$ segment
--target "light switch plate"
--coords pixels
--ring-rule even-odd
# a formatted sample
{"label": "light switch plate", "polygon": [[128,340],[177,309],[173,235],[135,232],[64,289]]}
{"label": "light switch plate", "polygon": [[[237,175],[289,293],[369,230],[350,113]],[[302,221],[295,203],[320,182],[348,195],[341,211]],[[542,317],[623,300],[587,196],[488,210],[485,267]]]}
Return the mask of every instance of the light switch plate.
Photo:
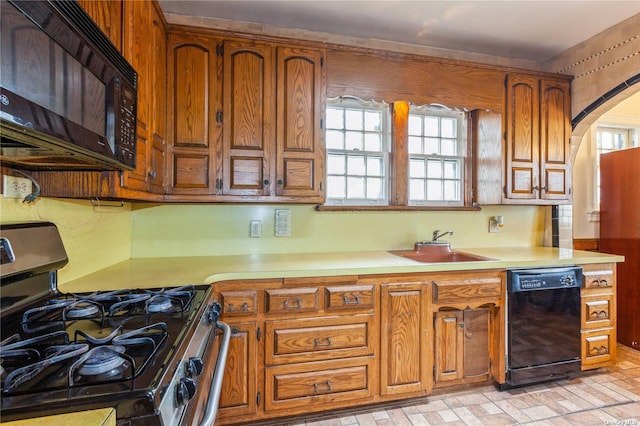
{"label": "light switch plate", "polygon": [[261,238],[262,234],[262,225],[260,220],[251,220],[250,223],[250,238]]}
{"label": "light switch plate", "polygon": [[275,237],[287,237],[291,235],[291,211],[288,209],[275,209]]}

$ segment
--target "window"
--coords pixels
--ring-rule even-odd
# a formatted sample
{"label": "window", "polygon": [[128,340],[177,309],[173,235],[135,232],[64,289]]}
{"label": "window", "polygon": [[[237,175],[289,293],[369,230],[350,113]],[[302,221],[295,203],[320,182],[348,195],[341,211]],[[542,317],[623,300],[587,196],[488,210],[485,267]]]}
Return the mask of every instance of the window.
{"label": "window", "polygon": [[388,127],[389,116],[388,105],[384,103],[362,101],[355,99],[338,99],[328,101],[326,116],[327,182],[327,204],[338,205],[388,205],[389,157],[390,148]]}
{"label": "window", "polygon": [[633,147],[633,141],[634,129],[628,128],[621,128],[598,126],[596,134],[596,144],[597,148],[596,163],[596,189],[596,206],[600,206],[600,189],[601,185],[600,172],[600,155],[606,153],[622,149]]}
{"label": "window", "polygon": [[466,142],[465,119],[464,113],[446,110],[421,107],[412,107],[409,112],[408,123],[408,143],[409,165],[408,175],[409,205],[463,206],[464,201],[463,197],[464,189],[464,163]]}

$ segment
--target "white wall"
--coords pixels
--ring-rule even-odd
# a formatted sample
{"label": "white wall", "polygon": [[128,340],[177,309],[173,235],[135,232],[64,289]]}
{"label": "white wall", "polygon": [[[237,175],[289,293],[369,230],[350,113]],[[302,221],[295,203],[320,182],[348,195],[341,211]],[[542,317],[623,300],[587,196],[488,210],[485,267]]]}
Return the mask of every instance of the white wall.
{"label": "white wall", "polygon": [[595,124],[591,126],[584,136],[577,152],[573,169],[573,239],[599,238],[598,206],[595,205],[595,192],[596,180],[595,165],[597,152],[596,145],[596,129],[598,125],[604,125],[640,128],[640,91],[609,110],[598,119]]}

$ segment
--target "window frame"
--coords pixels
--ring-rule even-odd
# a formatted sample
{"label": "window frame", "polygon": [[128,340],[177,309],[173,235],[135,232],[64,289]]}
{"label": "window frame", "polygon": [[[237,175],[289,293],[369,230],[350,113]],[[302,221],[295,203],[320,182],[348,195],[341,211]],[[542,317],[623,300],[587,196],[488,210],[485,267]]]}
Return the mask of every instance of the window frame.
{"label": "window frame", "polygon": [[[378,133],[381,137],[381,151],[369,151],[362,149],[347,149],[345,136],[344,141],[344,149],[329,148],[328,137],[325,137],[326,184],[327,188],[326,192],[325,205],[332,206],[364,207],[369,206],[389,206],[390,184],[389,186],[391,172],[390,159],[392,148],[392,140],[390,135],[389,104],[383,101],[366,101],[353,97],[340,97],[327,100],[326,109],[333,108],[344,108],[345,113],[347,109],[360,110],[364,113],[368,111],[381,112],[381,129]],[[377,175],[368,175],[367,170],[362,174],[349,174],[348,165],[349,157],[359,157],[363,156],[366,170],[368,157],[377,158],[382,158],[383,162],[382,171],[382,185],[383,197],[374,199],[365,197],[361,198],[349,198],[348,194],[349,188],[349,177],[364,179],[364,190],[366,194],[368,180],[378,179]],[[330,177],[342,176],[342,174],[331,174],[328,157],[332,155],[340,155],[345,157],[344,174],[345,180],[345,196],[341,198],[329,196]],[[325,132],[336,130],[345,132],[354,130],[349,130],[345,121],[341,129],[332,129],[328,119]],[[369,131],[365,128],[363,119],[362,134],[366,135]],[[363,135],[363,148],[365,144]]]}
{"label": "window frame", "polygon": [[[453,207],[460,207],[465,205],[465,191],[467,175],[466,168],[468,147],[467,140],[467,126],[468,116],[463,112],[441,107],[434,107],[429,105],[421,106],[409,105],[408,124],[413,116],[419,116],[423,125],[421,126],[423,131],[420,135],[413,135],[407,129],[407,143],[408,167],[407,172],[408,184],[407,205],[412,206]],[[414,153],[410,151],[411,137],[418,137],[422,139],[420,143],[424,146],[428,137],[424,132],[424,117],[438,117],[439,121],[443,118],[456,118],[456,138],[448,138],[443,136],[440,129],[437,138],[440,145],[443,140],[455,140],[457,155],[447,155],[440,153]],[[421,160],[427,162],[435,160],[444,163],[448,161],[458,162],[458,179],[448,179],[444,176],[437,178],[429,178],[427,169],[424,178],[411,176],[411,159]],[[458,198],[454,200],[446,199],[443,193],[442,200],[428,200],[428,180],[439,181],[444,185],[448,181],[455,181],[458,185]],[[426,200],[412,200],[411,195],[411,179],[424,179]]]}
{"label": "window frame", "polygon": [[[388,104],[381,102],[388,105],[389,127],[389,151],[387,197],[388,205],[355,204],[334,204],[327,196],[324,204],[318,205],[315,209],[325,211],[339,211],[350,210],[354,211],[371,210],[466,211],[475,211],[480,210],[480,206],[472,200],[475,156],[471,135],[472,129],[471,114],[468,110],[451,109],[441,105],[435,104],[413,107],[414,108],[430,108],[434,110],[453,111],[462,115],[462,129],[459,135],[463,138],[463,142],[459,142],[465,153],[461,173],[462,174],[460,191],[462,202],[450,203],[409,204],[409,184],[408,126],[409,102],[403,101],[396,101]],[[336,101],[340,99],[344,102],[352,101],[365,103],[377,101],[364,101],[354,96],[346,96],[329,99],[326,108],[331,106],[329,101]],[[325,156],[327,162],[329,151],[327,146]],[[329,176],[328,170],[325,170],[325,179]]]}

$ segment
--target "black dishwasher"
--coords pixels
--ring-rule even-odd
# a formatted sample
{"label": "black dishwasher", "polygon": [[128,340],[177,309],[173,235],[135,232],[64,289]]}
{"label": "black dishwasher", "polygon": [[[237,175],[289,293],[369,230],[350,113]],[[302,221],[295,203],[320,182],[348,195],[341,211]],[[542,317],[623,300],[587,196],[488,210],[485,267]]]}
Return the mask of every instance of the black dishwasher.
{"label": "black dishwasher", "polygon": [[567,377],[581,371],[580,298],[580,289],[582,285],[582,269],[578,267],[562,267],[558,268],[523,269],[507,270],[507,359],[506,382],[501,388],[506,389],[513,387]]}

